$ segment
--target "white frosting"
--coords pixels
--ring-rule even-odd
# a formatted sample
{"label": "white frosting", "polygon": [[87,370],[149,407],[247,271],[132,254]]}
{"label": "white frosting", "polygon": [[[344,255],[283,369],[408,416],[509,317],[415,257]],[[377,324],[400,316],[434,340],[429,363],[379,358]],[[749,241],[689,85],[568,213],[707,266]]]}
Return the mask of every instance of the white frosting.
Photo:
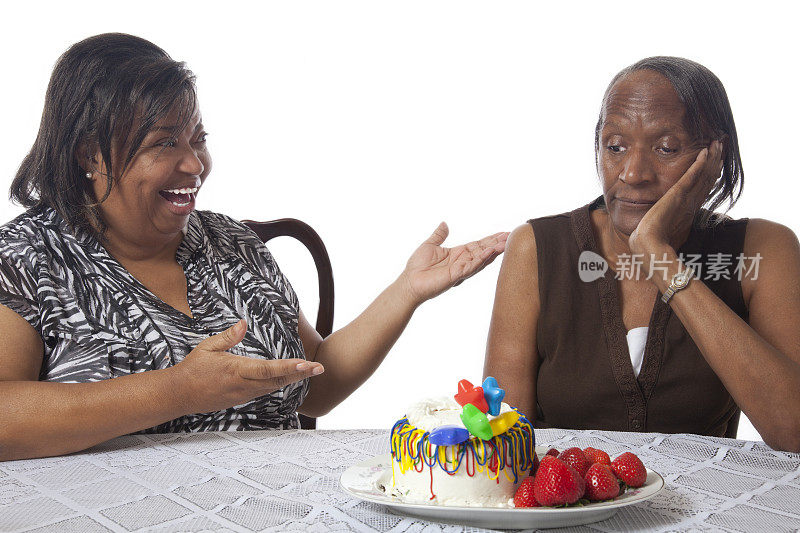
{"label": "white frosting", "polygon": [[[431,501],[431,471],[426,464],[421,473],[411,469],[401,473],[400,464],[393,460],[394,486],[392,482],[392,469],[386,471],[378,482],[381,488],[401,500],[410,503],[436,503],[442,505],[480,507],[513,507],[513,496],[523,476],[519,478],[519,483],[515,484],[508,479],[505,472],[501,471],[496,479],[491,479],[485,470],[475,473],[472,477],[468,476],[464,461],[454,475],[447,474],[436,464],[433,468],[433,491],[437,497]],[[451,396],[426,399],[415,403],[407,409],[407,417],[411,425],[428,432],[438,427],[448,425],[464,426],[460,418],[462,408]],[[512,410],[508,404],[502,403],[500,413]],[[448,457],[451,457],[452,449],[448,449]],[[495,417],[486,414],[490,420]]]}
{"label": "white frosting", "polygon": [[[463,428],[465,427],[460,418],[462,411],[462,407],[455,401],[453,397],[443,396],[444,397],[429,398],[414,403],[407,410],[407,417],[410,425],[429,432],[438,427],[449,425],[455,425]],[[513,410],[507,403],[501,403],[500,414]],[[487,413],[487,418],[492,421],[495,417]]]}
{"label": "white frosting", "polygon": [[399,465],[394,463],[395,483],[392,487],[392,469],[387,470],[378,481],[391,495],[407,503],[435,503],[441,505],[475,507],[513,507],[513,497],[519,484],[511,483],[501,470],[499,477],[500,482],[489,478],[485,472],[477,472],[471,478],[467,474],[464,465],[452,476],[444,472],[437,465],[433,466],[433,487],[436,498],[431,501],[431,478],[427,464],[420,474],[412,469],[401,474]]}

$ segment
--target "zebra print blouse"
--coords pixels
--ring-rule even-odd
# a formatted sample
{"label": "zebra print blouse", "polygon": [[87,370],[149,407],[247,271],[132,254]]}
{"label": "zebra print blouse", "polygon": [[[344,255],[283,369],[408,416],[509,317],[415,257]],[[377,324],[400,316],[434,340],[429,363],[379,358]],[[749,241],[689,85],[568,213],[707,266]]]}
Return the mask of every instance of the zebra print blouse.
{"label": "zebra print blouse", "polygon": [[[163,302],[133,277],[93,236],[84,232],[73,233],[55,210],[45,208],[30,210],[0,228],[0,302],[22,316],[39,332],[44,342],[44,356],[39,380],[62,382],[92,382],[155,369],[162,369],[179,363],[202,339],[224,330],[243,317],[248,321],[247,337],[229,352],[253,358],[305,358],[298,334],[299,307],[296,294],[261,240],[248,227],[221,214],[195,211],[190,215],[186,234],[175,256],[186,275],[191,318]],[[182,432],[300,427],[296,411],[308,390],[307,379],[228,410],[188,415],[149,429],[144,432]]]}

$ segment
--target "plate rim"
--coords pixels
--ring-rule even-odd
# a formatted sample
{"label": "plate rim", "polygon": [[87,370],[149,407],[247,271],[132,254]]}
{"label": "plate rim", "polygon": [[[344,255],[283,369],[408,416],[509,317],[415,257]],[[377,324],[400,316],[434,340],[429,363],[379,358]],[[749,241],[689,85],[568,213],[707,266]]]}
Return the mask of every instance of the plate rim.
{"label": "plate rim", "polygon": [[658,472],[645,467],[649,478],[651,473],[656,476],[654,486],[659,485],[653,492],[644,496],[634,495],[632,498],[620,501],[615,501],[596,502],[581,506],[567,507],[527,507],[523,508],[501,507],[462,506],[404,502],[388,500],[378,498],[367,492],[347,487],[341,480],[351,469],[369,467],[371,462],[391,460],[391,454],[385,453],[376,455],[352,465],[339,475],[339,484],[345,492],[360,499],[391,507],[426,510],[427,511],[436,510],[444,512],[449,511],[495,512],[507,512],[535,514],[544,514],[557,512],[561,515],[590,513],[592,511],[615,510],[648,500],[654,497],[664,489],[666,485],[664,478]]}

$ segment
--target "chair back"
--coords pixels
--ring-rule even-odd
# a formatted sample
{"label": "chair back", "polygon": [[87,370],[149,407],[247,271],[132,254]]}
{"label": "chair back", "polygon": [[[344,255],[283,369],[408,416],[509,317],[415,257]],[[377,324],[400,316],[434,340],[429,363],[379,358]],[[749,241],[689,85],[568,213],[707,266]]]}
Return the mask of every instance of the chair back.
{"label": "chair back", "polygon": [[[315,328],[324,339],[332,332],[334,309],[334,284],[331,263],[325,246],[322,240],[313,228],[300,220],[288,218],[264,222],[258,222],[244,219],[243,223],[253,230],[265,243],[276,237],[285,236],[293,237],[302,243],[309,251],[314,261],[318,275],[319,307],[318,309]],[[302,429],[316,429],[316,419],[299,414]]]}
{"label": "chair back", "polygon": [[735,413],[731,418],[728,423],[724,437],[736,439],[737,437],[739,423],[740,419],[741,411],[737,409]]}

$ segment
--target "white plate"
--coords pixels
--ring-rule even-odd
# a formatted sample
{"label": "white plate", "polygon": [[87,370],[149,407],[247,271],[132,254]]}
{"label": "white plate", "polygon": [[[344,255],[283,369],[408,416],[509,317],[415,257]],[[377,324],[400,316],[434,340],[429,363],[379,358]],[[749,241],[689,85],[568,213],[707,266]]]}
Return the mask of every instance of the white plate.
{"label": "white plate", "polygon": [[390,454],[370,458],[350,467],[341,475],[340,482],[345,492],[360,499],[387,506],[393,512],[412,516],[432,521],[491,528],[516,528],[521,529],[536,528],[562,527],[586,524],[607,519],[616,513],[620,508],[650,499],[664,487],[663,477],[648,468],[646,482],[642,487],[628,490],[614,501],[593,503],[580,507],[552,508],[492,508],[447,506],[435,504],[415,504],[405,503],[388,495],[378,488],[378,480],[387,469],[391,468]]}

